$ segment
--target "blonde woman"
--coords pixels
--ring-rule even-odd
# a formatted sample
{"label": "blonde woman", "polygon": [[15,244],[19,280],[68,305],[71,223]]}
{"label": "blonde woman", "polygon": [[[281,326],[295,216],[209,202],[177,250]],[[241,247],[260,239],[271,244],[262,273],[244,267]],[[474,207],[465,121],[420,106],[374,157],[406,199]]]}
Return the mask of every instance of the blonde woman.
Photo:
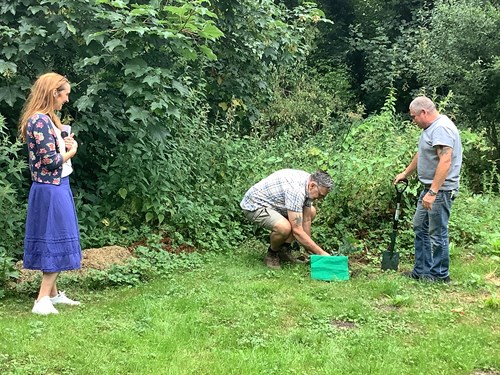
{"label": "blonde woman", "polygon": [[62,123],[54,111],[60,111],[63,105],[69,101],[70,83],[64,76],[56,73],[47,73],[40,76],[34,84],[22,111],[19,124],[20,137],[28,144],[29,161],[32,183],[29,195],[24,246],[24,265],[26,269],[39,270],[43,272],[39,293],[32,310],[36,314],[46,315],[58,313],[55,304],[77,305],[81,302],[73,301],[57,290],[56,281],[58,274],[62,271],[80,268],[81,252],[78,223],[68,175],[72,173],[71,161],[78,149],[78,144],[72,134],[62,137]]}

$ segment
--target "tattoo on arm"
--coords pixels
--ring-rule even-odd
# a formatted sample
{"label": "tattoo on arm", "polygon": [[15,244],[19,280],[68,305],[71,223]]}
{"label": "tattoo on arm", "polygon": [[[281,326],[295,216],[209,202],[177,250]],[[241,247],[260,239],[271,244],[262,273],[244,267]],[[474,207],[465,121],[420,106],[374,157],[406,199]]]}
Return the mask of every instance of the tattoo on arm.
{"label": "tattoo on arm", "polygon": [[294,219],[294,221],[295,225],[300,226],[302,226],[303,219],[301,215],[297,215]]}
{"label": "tattoo on arm", "polygon": [[451,151],[451,147],[445,146],[438,146],[438,155],[441,156],[449,154]]}

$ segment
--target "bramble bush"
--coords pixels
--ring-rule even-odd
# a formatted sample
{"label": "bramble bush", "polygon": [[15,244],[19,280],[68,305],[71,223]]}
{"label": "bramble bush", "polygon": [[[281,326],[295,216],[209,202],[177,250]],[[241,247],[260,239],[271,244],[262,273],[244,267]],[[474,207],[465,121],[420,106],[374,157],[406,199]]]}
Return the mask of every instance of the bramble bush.
{"label": "bramble bush", "polygon": [[[393,214],[395,193],[392,184],[393,176],[411,160],[418,135],[417,130],[406,121],[402,121],[396,116],[394,106],[394,94],[388,98],[382,111],[363,120],[358,116],[352,116],[349,124],[340,125],[334,122],[304,144],[301,150],[302,158],[310,161],[311,169],[322,169],[330,173],[334,182],[334,189],[322,202],[318,203],[319,213],[314,231],[319,242],[329,249],[344,252],[363,250],[369,253],[381,251],[388,243]],[[404,196],[403,207],[408,207],[411,193],[415,191],[415,187],[410,186]],[[402,221],[407,220],[406,215],[402,214]]]}

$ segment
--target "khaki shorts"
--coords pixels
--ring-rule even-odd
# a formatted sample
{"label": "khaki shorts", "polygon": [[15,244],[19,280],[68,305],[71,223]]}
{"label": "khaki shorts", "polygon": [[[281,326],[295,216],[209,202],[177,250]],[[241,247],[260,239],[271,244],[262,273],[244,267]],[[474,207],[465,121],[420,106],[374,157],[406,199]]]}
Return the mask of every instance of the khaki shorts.
{"label": "khaki shorts", "polygon": [[274,226],[279,220],[286,219],[283,215],[276,211],[270,208],[263,208],[253,211],[243,210],[245,216],[249,220],[267,229],[272,230]]}

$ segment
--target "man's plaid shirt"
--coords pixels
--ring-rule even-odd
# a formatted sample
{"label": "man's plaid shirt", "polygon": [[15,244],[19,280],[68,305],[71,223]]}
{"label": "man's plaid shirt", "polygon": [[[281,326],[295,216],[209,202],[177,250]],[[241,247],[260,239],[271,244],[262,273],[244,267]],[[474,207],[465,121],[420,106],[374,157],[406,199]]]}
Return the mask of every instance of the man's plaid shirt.
{"label": "man's plaid shirt", "polygon": [[308,197],[307,190],[307,185],[309,180],[310,174],[304,171],[289,169],[283,169],[272,174],[251,187],[246,193],[240,204],[241,208],[248,211],[254,211],[261,208],[271,208],[287,217],[287,211],[302,212],[305,207],[312,207],[312,200]]}

